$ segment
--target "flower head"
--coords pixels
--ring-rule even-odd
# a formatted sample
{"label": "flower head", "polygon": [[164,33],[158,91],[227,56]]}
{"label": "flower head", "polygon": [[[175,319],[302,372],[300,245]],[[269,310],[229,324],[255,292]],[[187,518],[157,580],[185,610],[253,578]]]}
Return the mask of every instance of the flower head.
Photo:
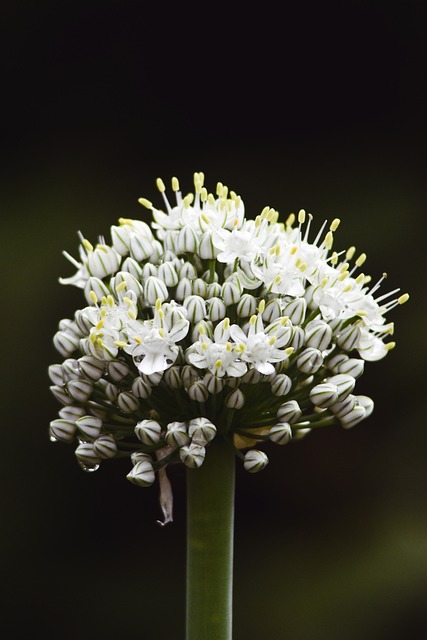
{"label": "flower head", "polygon": [[164,203],[163,211],[142,197],[140,203],[152,211],[152,223],[122,218],[111,229],[111,247],[102,236],[95,247],[80,234],[79,261],[65,254],[77,269],[75,275],[59,281],[83,289],[84,302],[71,319],[61,320],[53,341],[64,362],[50,366],[51,391],[63,406],[50,428],[50,439],[76,445],[76,458],[84,470],[96,470],[103,461],[117,457],[129,457],[131,468],[126,478],[138,486],[150,486],[159,472],[164,511],[171,520],[170,491],[165,472],[168,463],[182,463],[192,470],[202,466],[214,438],[225,438],[243,461],[244,468],[253,473],[266,467],[268,456],[258,448],[271,442],[281,445],[300,438],[315,428],[336,424],[348,429],[372,414],[373,400],[355,393],[356,380],[363,374],[364,362],[382,359],[396,344],[389,339],[395,327],[387,318],[389,312],[409,298],[397,289],[379,296],[385,275],[372,286],[370,277],[360,271],[367,257],[362,253],[355,259],[355,247],[338,253],[332,249],[339,219],[322,225],[311,241],[313,218],[303,210],[280,223],[278,212],[267,206],[253,219],[245,219],[242,198],[219,182],[214,193],[207,192],[202,172],[194,174],[194,193],[183,196],[177,178],[171,179],[176,203],[171,205],[162,179],[156,181]]}

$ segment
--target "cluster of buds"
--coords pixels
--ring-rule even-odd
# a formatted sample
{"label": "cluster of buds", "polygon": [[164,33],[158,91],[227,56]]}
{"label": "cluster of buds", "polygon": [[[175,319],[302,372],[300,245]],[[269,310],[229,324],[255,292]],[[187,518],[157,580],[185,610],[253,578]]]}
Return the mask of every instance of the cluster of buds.
{"label": "cluster of buds", "polygon": [[153,484],[157,471],[166,483],[165,467],[175,461],[195,470],[202,465],[213,438],[226,438],[249,472],[260,471],[268,462],[267,454],[258,447],[268,442],[284,445],[319,427],[336,424],[348,429],[372,414],[373,400],[355,393],[356,380],[362,375],[365,361],[381,360],[392,347],[393,323],[386,321],[386,313],[409,298],[395,291],[377,295],[385,275],[375,284],[360,270],[367,257],[362,253],[356,258],[355,247],[338,253],[332,249],[339,219],[323,224],[312,242],[309,238],[313,218],[303,210],[280,223],[278,212],[268,206],[254,219],[245,218],[242,198],[218,182],[215,195],[206,191],[203,173],[194,174],[194,192],[182,197],[177,178],[171,180],[177,204],[169,204],[161,178],[156,183],[166,205],[163,212],[142,197],[139,202],[152,212],[152,223],[123,218],[111,230],[111,246],[101,237],[95,247],[80,234],[79,261],[65,254],[78,270],[74,276],[59,281],[82,288],[85,304],[71,319],[62,319],[53,341],[64,362],[50,366],[51,390],[64,407],[50,425],[51,440],[77,444],[75,454],[83,470],[96,470],[104,459],[128,456],[131,466],[127,479],[140,487]]}

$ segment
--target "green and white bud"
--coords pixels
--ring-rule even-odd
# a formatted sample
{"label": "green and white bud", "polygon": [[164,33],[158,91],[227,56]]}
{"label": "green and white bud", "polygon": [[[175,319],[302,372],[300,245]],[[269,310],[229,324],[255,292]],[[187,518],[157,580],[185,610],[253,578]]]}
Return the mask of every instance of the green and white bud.
{"label": "green and white bud", "polygon": [[222,286],[222,291],[221,296],[226,306],[238,303],[240,299],[242,292],[240,282],[236,279],[230,279],[225,282]]}
{"label": "green and white bud", "polygon": [[202,379],[200,379],[193,382],[186,390],[191,400],[198,402],[206,402],[209,397],[209,392]]}
{"label": "green and white bud", "polygon": [[356,397],[350,394],[344,399],[338,401],[329,407],[330,411],[339,419],[344,417],[351,412],[352,412],[356,404]]}
{"label": "green and white bud", "polygon": [[52,393],[56,399],[64,405],[73,405],[75,401],[71,396],[67,393],[66,386],[53,385],[49,387]]}
{"label": "green and white bud", "polygon": [[69,358],[62,363],[62,369],[65,382],[66,381],[83,379],[77,359]]}
{"label": "green and white bud", "polygon": [[363,395],[359,395],[357,396],[356,397],[356,402],[365,409],[365,418],[369,417],[372,413],[374,408],[374,402],[370,397]]}
{"label": "green and white bud", "polygon": [[154,306],[159,298],[162,303],[168,298],[168,291],[166,286],[163,281],[159,278],[155,276],[151,276],[145,281],[144,292],[144,296],[148,303]]}
{"label": "green and white bud", "polygon": [[137,437],[142,443],[148,446],[154,446],[159,443],[162,429],[160,424],[156,420],[147,419],[141,421],[136,425],[134,430]]}
{"label": "green and white bud", "polygon": [[239,388],[235,388],[225,399],[225,406],[230,409],[234,409],[236,410],[240,409],[244,406],[245,402],[245,397],[243,393]]}
{"label": "green and white bud", "polygon": [[157,277],[161,279],[167,287],[173,287],[177,285],[179,280],[178,275],[175,268],[171,262],[165,262],[159,265],[158,270]]}
{"label": "green and white bud", "polygon": [[164,249],[162,245],[158,240],[154,240],[152,243],[152,251],[149,257],[150,262],[154,264],[159,264],[164,254]]}
{"label": "green and white bud", "polygon": [[305,330],[305,343],[307,347],[311,347],[322,351],[326,350],[330,345],[333,333],[331,327],[324,321],[317,320],[308,324]]}
{"label": "green and white bud", "polygon": [[282,423],[286,423],[293,424],[299,420],[302,414],[302,412],[297,401],[291,400],[282,404],[279,408],[277,412],[277,416],[278,420]]}
{"label": "green and white bud", "polygon": [[192,294],[197,295],[205,299],[208,297],[208,285],[206,281],[201,278],[197,278],[192,281]]}
{"label": "green and white bud", "polygon": [[146,487],[151,486],[154,482],[155,478],[155,474],[153,466],[151,462],[147,459],[144,459],[137,462],[136,463],[131,471],[126,476],[129,481],[136,485],[140,487]]}
{"label": "green and white bud", "polygon": [[327,383],[321,383],[312,388],[310,392],[310,399],[314,405],[318,407],[325,408],[329,407],[338,401],[338,389],[335,384]]}
{"label": "green and white bud", "polygon": [[177,446],[180,447],[187,445],[191,440],[187,430],[187,426],[185,422],[174,421],[168,424],[167,427],[165,437],[165,442],[169,445],[173,447]]}
{"label": "green and white bud", "polygon": [[114,384],[110,383],[107,382],[104,387],[104,392],[109,402],[114,403],[116,402],[120,391],[118,386]]}
{"label": "green and white bud", "polygon": [[92,415],[85,415],[76,420],[75,424],[78,430],[82,435],[85,439],[94,440],[99,437],[101,431],[102,425],[102,420]]}
{"label": "green and white bud", "polygon": [[258,472],[262,470],[266,467],[269,462],[267,455],[263,451],[252,449],[247,451],[244,457],[244,469],[249,472],[254,473]]}
{"label": "green and white bud", "polygon": [[117,445],[115,440],[113,436],[109,435],[102,435],[93,442],[95,452],[101,460],[112,458],[117,454]]}
{"label": "green and white bud", "polygon": [[338,365],[338,372],[342,374],[347,374],[351,376],[356,379],[360,377],[363,374],[364,370],[365,361],[361,359],[352,358],[348,358],[344,361]]}
{"label": "green and white bud", "polygon": [[303,346],[305,342],[305,333],[301,326],[292,326],[292,335],[291,340],[289,346],[293,348],[295,352],[299,351]]}
{"label": "green and white bud", "polygon": [[188,262],[184,262],[181,267],[179,271],[179,276],[180,280],[184,278],[191,280],[195,279],[197,276],[197,271],[192,263]]}
{"label": "green and white bud", "polygon": [[75,437],[76,433],[76,426],[74,421],[67,420],[63,419],[57,419],[50,422],[49,433],[51,441],[59,441],[69,443],[73,441]]}
{"label": "green and white bud", "polygon": [[56,349],[63,357],[67,357],[73,354],[77,349],[79,345],[79,340],[76,336],[64,331],[59,331],[55,333],[53,339],[53,343]]}
{"label": "green and white bud", "polygon": [[237,305],[236,311],[238,317],[243,318],[248,318],[256,314],[257,308],[257,299],[253,295],[249,294],[243,294],[243,295]]}
{"label": "green and white bud", "polygon": [[208,285],[208,290],[207,297],[210,298],[217,297],[215,298],[220,298],[221,296],[222,290],[222,286],[217,282],[213,282]]}
{"label": "green and white bud", "polygon": [[182,387],[181,371],[181,367],[177,366],[172,366],[167,369],[164,373],[163,379],[168,386],[173,389],[176,390]]}
{"label": "green and white bud", "polygon": [[181,302],[187,298],[188,296],[192,295],[192,284],[190,278],[183,277],[179,282],[176,289],[175,298],[177,301]]}
{"label": "green and white bud", "polygon": [[79,379],[81,380],[72,380],[68,382],[66,386],[69,394],[75,401],[80,402],[85,402],[89,399],[91,395],[93,390],[93,386],[91,382],[85,380]]}
{"label": "green and white bud", "polygon": [[293,434],[293,439],[295,440],[299,440],[307,436],[312,430],[310,427],[306,427],[308,428],[304,428],[296,429]]}
{"label": "green and white bud", "polygon": [[272,376],[274,377],[270,380],[271,386],[271,390],[273,394],[279,397],[287,395],[290,391],[292,387],[292,382],[289,376],[285,374],[277,374]]}
{"label": "green and white bud", "polygon": [[139,410],[140,406],[139,400],[133,393],[128,391],[125,391],[118,394],[116,402],[118,406],[124,413],[131,414]]}
{"label": "green and white bud", "polygon": [[194,324],[201,321],[205,317],[206,311],[206,304],[204,299],[200,296],[195,295],[191,295],[186,297],[183,303],[183,305],[187,311],[187,317],[190,322]]}
{"label": "green and white bud", "polygon": [[348,352],[352,351],[357,345],[360,339],[361,333],[360,327],[355,324],[350,325],[343,330],[339,330],[336,337],[336,341],[339,347]]}
{"label": "green and white bud", "polygon": [[138,398],[146,399],[150,397],[152,393],[152,388],[150,384],[145,380],[144,380],[138,375],[134,380],[132,384],[132,394]]}
{"label": "green and white bud", "polygon": [[284,445],[288,443],[292,438],[292,430],[289,423],[282,422],[284,423],[279,423],[272,427],[269,432],[269,436],[270,440],[279,445]]}
{"label": "green and white bud", "polygon": [[283,315],[288,316],[294,326],[295,325],[299,326],[304,322],[306,314],[307,306],[306,300],[303,298],[295,298],[285,305],[283,309]]}
{"label": "green and white bud", "polygon": [[128,273],[134,277],[137,282],[142,282],[142,269],[136,260],[129,257],[124,260],[121,267],[123,272]]}
{"label": "green and white bud", "polygon": [[336,374],[341,373],[340,369],[342,364],[343,364],[349,360],[349,357],[345,354],[338,354],[327,359],[325,363],[327,367],[332,373]]}
{"label": "green and white bud", "polygon": [[184,365],[181,370],[181,375],[182,385],[186,391],[190,386],[192,384],[200,378],[199,372],[193,367],[190,365]]}
{"label": "green and white bud", "polygon": [[195,469],[199,468],[203,463],[205,458],[206,452],[205,447],[194,443],[183,446],[180,450],[180,459],[188,468]]}
{"label": "green and white bud", "polygon": [[54,385],[61,386],[65,383],[64,377],[64,372],[62,368],[62,365],[58,364],[53,364],[48,367],[48,374],[50,379]]}
{"label": "green and white bud", "polygon": [[151,454],[144,452],[138,451],[136,451],[131,453],[130,458],[133,465],[135,465],[139,462],[144,461],[148,461],[152,466],[153,464],[153,459],[151,455]]}
{"label": "green and white bud", "polygon": [[319,370],[323,363],[323,356],[321,352],[317,349],[309,347],[302,351],[297,360],[297,368],[301,371],[306,374],[311,375],[315,373]]}
{"label": "green and white bud", "polygon": [[193,443],[202,446],[204,446],[214,439],[216,435],[217,431],[216,427],[211,421],[204,417],[201,417],[192,419],[189,423],[188,433]]}
{"label": "green and white bud", "polygon": [[340,422],[343,428],[348,429],[354,426],[363,420],[366,416],[366,412],[364,407],[360,404],[356,404],[352,411],[348,413],[344,416],[340,418]]}
{"label": "green and white bud", "polygon": [[226,382],[225,382],[224,378],[221,378],[209,372],[204,375],[203,381],[205,385],[208,390],[209,394],[215,395],[221,392],[224,387]]}
{"label": "green and white bud", "polygon": [[96,470],[100,464],[101,460],[99,456],[95,451],[93,443],[82,443],[75,449],[75,454],[79,463],[84,469],[89,470]]}
{"label": "green and white bud", "polygon": [[86,414],[87,412],[85,409],[85,407],[73,405],[69,405],[64,407],[59,411],[59,415],[62,419],[74,422],[79,418]]}
{"label": "green and white bud", "polygon": [[[125,271],[119,271],[115,277],[111,279],[111,283],[110,283],[112,291],[115,291],[118,296],[121,297],[119,293],[121,291],[125,291],[128,296],[129,292],[133,292],[137,298],[141,296],[143,292],[143,288],[140,282],[131,274]],[[124,289],[123,287],[123,282],[127,283]],[[119,291],[116,290],[119,286]]]}
{"label": "green and white bud", "polygon": [[343,400],[354,390],[356,381],[352,376],[345,374],[338,374],[329,378],[327,382],[336,386],[338,390],[338,399],[339,401]]}
{"label": "green and white bud", "polygon": [[264,376],[256,369],[254,368],[250,368],[240,379],[241,383],[253,384],[257,384],[262,380]]}
{"label": "green and white bud", "polygon": [[218,255],[219,251],[213,244],[213,234],[211,231],[207,231],[202,235],[200,239],[199,250],[198,252],[200,257],[204,260],[210,260],[214,259]]}
{"label": "green and white bud", "polygon": [[123,380],[131,372],[129,366],[124,362],[115,360],[117,361],[112,361],[108,362],[107,367],[106,366],[108,375],[112,380],[114,382],[119,382]]}
{"label": "green and white bud", "polygon": [[86,356],[82,356],[78,361],[80,369],[85,376],[91,381],[96,382],[102,377],[106,369],[106,362],[92,356]]}
{"label": "green and white bud", "polygon": [[282,317],[282,312],[280,303],[278,299],[276,298],[268,301],[262,314],[263,321],[270,323],[279,318]]}
{"label": "green and white bud", "polygon": [[176,244],[177,252],[178,254],[189,253],[196,253],[198,248],[198,237],[196,233],[193,228],[189,225],[185,225],[180,229],[177,240]]}
{"label": "green and white bud", "polygon": [[226,306],[222,300],[218,297],[214,297],[207,300],[208,310],[208,314],[209,318],[212,322],[216,322],[225,318],[226,314]]}
{"label": "green and white bud", "polygon": [[96,249],[87,253],[87,270],[91,276],[102,279],[114,273],[118,270],[121,261],[121,257],[113,248],[106,245],[98,245]]}
{"label": "green and white bud", "polygon": [[112,294],[110,290],[107,286],[100,278],[96,277],[90,277],[86,283],[84,287],[84,294],[85,298],[89,305],[93,305],[92,297],[94,292],[97,299],[100,300],[105,296]]}
{"label": "green and white bud", "polygon": [[150,262],[143,264],[142,271],[142,281],[146,281],[148,278],[152,276],[157,277],[158,267]]}
{"label": "green and white bud", "polygon": [[148,259],[152,255],[153,249],[153,242],[150,238],[142,236],[138,234],[131,237],[129,245],[130,256],[138,262],[141,262]]}

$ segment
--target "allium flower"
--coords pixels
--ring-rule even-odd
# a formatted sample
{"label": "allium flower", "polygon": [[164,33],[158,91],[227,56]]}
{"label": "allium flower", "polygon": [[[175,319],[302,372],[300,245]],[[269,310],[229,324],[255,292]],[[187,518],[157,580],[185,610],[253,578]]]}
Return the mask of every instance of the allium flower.
{"label": "allium flower", "polygon": [[64,361],[50,366],[51,390],[63,407],[50,426],[50,439],[74,445],[77,459],[84,470],[96,470],[103,461],[117,457],[129,457],[128,479],[138,486],[151,486],[158,471],[165,522],[171,519],[170,486],[165,471],[168,464],[177,463],[196,471],[209,457],[211,443],[218,437],[228,442],[249,472],[259,471],[268,464],[267,454],[260,447],[291,442],[319,427],[336,424],[348,429],[373,413],[373,400],[355,392],[356,380],[362,375],[365,361],[381,360],[396,344],[388,339],[395,329],[387,314],[409,298],[397,290],[378,295],[385,276],[372,286],[370,277],[359,271],[367,257],[362,253],[355,259],[355,249],[333,252],[334,235],[340,223],[337,218],[312,234],[313,218],[303,210],[279,223],[279,213],[267,206],[255,219],[245,219],[242,198],[219,182],[213,195],[206,190],[202,172],[194,175],[194,192],[183,197],[176,177],[171,181],[177,204],[170,204],[163,181],[157,181],[166,210],[157,209],[144,197],[139,202],[152,211],[153,223],[121,218],[111,229],[111,247],[102,236],[95,248],[80,233],[79,260],[65,254],[78,270],[75,274],[59,281],[83,289],[84,302],[73,318],[61,320],[53,343]]}

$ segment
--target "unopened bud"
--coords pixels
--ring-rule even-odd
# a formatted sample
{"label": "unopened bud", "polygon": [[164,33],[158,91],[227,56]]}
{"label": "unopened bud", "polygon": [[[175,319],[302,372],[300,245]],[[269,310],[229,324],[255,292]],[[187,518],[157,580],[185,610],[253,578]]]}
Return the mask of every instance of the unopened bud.
{"label": "unopened bud", "polygon": [[243,393],[239,388],[235,388],[225,399],[225,406],[230,409],[240,410],[244,406],[245,402],[245,397]]}
{"label": "unopened bud", "polygon": [[291,400],[282,404],[279,408],[277,412],[277,416],[278,420],[282,423],[286,423],[293,424],[298,421],[302,414],[302,412],[297,401]]}
{"label": "unopened bud", "polygon": [[328,407],[334,404],[338,399],[338,390],[336,386],[332,384],[328,383],[321,383],[312,388],[310,392],[310,399],[314,405],[319,407],[324,408]]}
{"label": "unopened bud", "polygon": [[76,431],[76,427],[75,422],[69,420],[61,419],[57,419],[50,422],[49,432],[51,441],[59,441],[69,443],[73,441],[75,437]]}
{"label": "unopened bud", "polygon": [[137,462],[136,463],[131,471],[126,476],[129,481],[138,486],[143,487],[147,487],[153,484],[155,478],[155,474],[153,466],[151,462],[147,459],[144,459]]}
{"label": "unopened bud", "polygon": [[94,440],[99,437],[102,426],[102,420],[94,416],[90,415],[85,415],[76,420],[76,425],[80,433],[86,438],[90,440]]}
{"label": "unopened bud", "polygon": [[285,374],[276,374],[278,375],[273,375],[273,379],[271,381],[271,390],[273,394],[279,397],[287,395],[290,391],[292,387],[292,382],[289,376]]}
{"label": "unopened bud", "polygon": [[267,455],[263,452],[259,450],[253,449],[247,452],[244,457],[244,469],[251,473],[255,473],[260,471],[264,469],[267,465],[269,461]]}
{"label": "unopened bud", "polygon": [[168,445],[181,447],[186,445],[190,443],[190,438],[187,431],[187,427],[185,422],[174,421],[168,424],[167,427],[165,437],[165,441]]}
{"label": "unopened bud", "polygon": [[200,467],[203,463],[205,458],[206,452],[205,447],[193,443],[181,447],[180,452],[180,458],[183,463],[188,467],[192,469],[196,469]]}
{"label": "unopened bud", "polygon": [[115,456],[117,452],[117,445],[115,440],[113,436],[109,435],[103,435],[95,440],[94,445],[94,450],[97,455],[102,459],[107,459],[111,458]]}
{"label": "unopened bud", "polygon": [[279,423],[270,429],[268,436],[269,435],[270,440],[280,445],[285,445],[291,440],[292,436],[292,429],[288,423]]}
{"label": "unopened bud", "polygon": [[315,373],[319,370],[323,363],[323,358],[322,354],[319,350],[314,348],[309,347],[304,349],[298,358],[296,363],[299,370],[306,374],[311,375]]}
{"label": "unopened bud", "polygon": [[158,444],[160,440],[161,430],[161,425],[156,421],[149,419],[141,421],[135,426],[135,433],[139,440],[144,444],[148,446],[152,446]]}

